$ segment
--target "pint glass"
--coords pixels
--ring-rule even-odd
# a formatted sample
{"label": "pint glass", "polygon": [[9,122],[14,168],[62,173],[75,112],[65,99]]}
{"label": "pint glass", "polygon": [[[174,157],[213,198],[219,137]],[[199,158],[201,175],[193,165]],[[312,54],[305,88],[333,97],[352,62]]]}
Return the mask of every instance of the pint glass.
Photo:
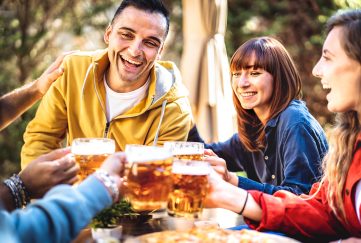
{"label": "pint glass", "polygon": [[132,203],[132,208],[136,211],[151,211],[166,208],[168,196],[172,186],[171,172],[173,159],[170,151],[162,147],[131,145],[127,145],[125,151],[130,167],[126,174],[125,183],[125,197]]}
{"label": "pint glass", "polygon": [[164,145],[165,148],[170,149],[174,157],[178,159],[185,160],[202,160],[204,153],[204,145],[203,143],[195,142],[189,142],[174,141],[170,142],[165,142]]}
{"label": "pint glass", "polygon": [[198,218],[203,209],[204,200],[208,191],[209,185],[209,176],[211,169],[209,163],[202,161],[186,161],[178,160],[173,162],[172,172],[173,188],[170,194],[167,207],[168,214],[172,216],[176,216],[192,218]]}
{"label": "pint glass", "polygon": [[84,180],[88,176],[97,170],[101,165],[106,158],[111,154],[115,152],[115,141],[111,139],[103,138],[75,138],[72,143],[71,150],[75,157],[76,162],[79,164],[80,170],[78,174],[80,181]]}

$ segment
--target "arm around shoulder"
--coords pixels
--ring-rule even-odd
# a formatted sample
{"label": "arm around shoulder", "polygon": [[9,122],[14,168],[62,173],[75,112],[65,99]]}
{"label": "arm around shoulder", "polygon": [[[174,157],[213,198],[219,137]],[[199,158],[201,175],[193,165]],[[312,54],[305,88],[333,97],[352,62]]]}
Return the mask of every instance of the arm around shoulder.
{"label": "arm around shoulder", "polygon": [[64,78],[62,76],[49,90],[43,98],[40,104],[33,120],[29,122],[29,123],[24,134],[24,144],[21,151],[21,166],[23,168],[31,161],[37,158],[41,155],[49,152],[60,147],[60,144],[65,137],[68,124],[67,123],[67,109],[65,93],[62,83]]}

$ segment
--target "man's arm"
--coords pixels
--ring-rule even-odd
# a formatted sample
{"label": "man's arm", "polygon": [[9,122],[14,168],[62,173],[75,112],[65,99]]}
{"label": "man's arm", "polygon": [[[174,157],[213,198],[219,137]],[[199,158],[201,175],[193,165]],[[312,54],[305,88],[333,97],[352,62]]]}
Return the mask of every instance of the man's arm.
{"label": "man's arm", "polygon": [[29,123],[24,134],[24,144],[21,151],[21,168],[25,168],[30,162],[36,159],[41,155],[48,153],[53,150],[62,147],[61,143],[65,137],[68,125],[67,103],[67,87],[69,79],[68,73],[71,68],[69,64],[71,57],[67,56],[64,60],[62,65],[64,69],[64,73],[51,87],[41,100],[35,116],[33,120],[29,122]]}
{"label": "man's arm", "polygon": [[65,56],[72,52],[68,52],[58,57],[55,62],[51,64],[48,68],[39,78],[34,81],[19,88],[5,95],[0,98],[0,131],[7,126],[24,112],[27,110],[46,93],[52,83],[63,73],[63,69],[60,67]]}

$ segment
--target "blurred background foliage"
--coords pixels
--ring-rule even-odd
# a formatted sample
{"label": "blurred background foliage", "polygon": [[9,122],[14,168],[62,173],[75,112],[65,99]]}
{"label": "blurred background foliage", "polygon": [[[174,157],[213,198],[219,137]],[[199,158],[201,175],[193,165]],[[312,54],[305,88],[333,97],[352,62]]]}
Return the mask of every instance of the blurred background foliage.
{"label": "blurred background foliage", "polygon": [[[61,52],[77,49],[82,50],[92,50],[105,47],[102,40],[104,30],[111,19],[120,1],[110,0],[0,0],[0,95],[36,78]],[[326,108],[325,94],[322,89],[319,81],[312,77],[311,70],[321,53],[323,37],[322,31],[325,22],[329,16],[339,9],[346,8],[361,8],[360,0],[304,0],[300,1],[288,0],[228,0],[228,21],[226,39],[227,52],[230,57],[240,44],[252,37],[267,35],[273,36],[280,40],[287,48],[296,62],[303,79],[303,98],[306,102],[311,112],[325,128],[332,122],[333,116]],[[20,160],[20,151],[23,144],[23,134],[28,123],[34,115],[37,107],[37,105],[23,115],[9,127],[0,132],[0,178],[4,178],[19,170]],[[173,60],[179,65],[182,52],[182,0],[165,0],[164,2],[171,11],[171,31],[167,41],[163,59]]]}

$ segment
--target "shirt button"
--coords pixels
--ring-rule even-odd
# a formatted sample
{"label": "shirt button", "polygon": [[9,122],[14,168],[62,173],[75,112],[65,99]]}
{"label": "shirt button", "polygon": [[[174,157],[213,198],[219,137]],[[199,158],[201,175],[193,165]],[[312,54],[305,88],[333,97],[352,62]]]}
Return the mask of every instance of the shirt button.
{"label": "shirt button", "polygon": [[270,177],[274,180],[276,177],[277,176],[273,175]]}
{"label": "shirt button", "polygon": [[345,191],[347,196],[348,194],[349,196],[349,190],[347,189]]}
{"label": "shirt button", "polygon": [[264,159],[267,160],[268,160],[268,156],[265,156]]}

